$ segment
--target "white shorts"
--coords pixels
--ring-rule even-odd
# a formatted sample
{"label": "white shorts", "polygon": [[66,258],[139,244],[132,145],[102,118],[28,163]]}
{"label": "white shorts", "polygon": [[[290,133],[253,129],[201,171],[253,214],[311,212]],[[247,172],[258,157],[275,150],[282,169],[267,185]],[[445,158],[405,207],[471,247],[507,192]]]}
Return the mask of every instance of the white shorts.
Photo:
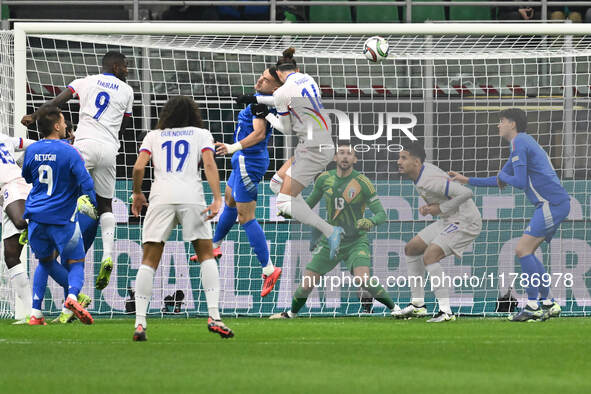
{"label": "white shorts", "polygon": [[15,201],[22,200],[26,200],[32,188],[32,185],[27,183],[23,178],[18,178],[4,185],[1,191],[3,199],[3,208],[7,207],[8,205]]}
{"label": "white shorts", "polygon": [[199,204],[149,204],[144,222],[142,243],[151,242],[166,242],[173,228],[179,223],[182,227],[183,241],[193,241],[199,239],[212,239],[212,230],[210,222],[205,222],[201,212],[207,207]]}
{"label": "white shorts", "polygon": [[[438,220],[420,231],[417,235],[428,245],[432,243],[439,246],[444,252],[446,256],[453,254],[458,257],[461,258],[463,252],[475,239],[479,235],[479,230],[476,234],[474,231],[475,224],[470,224],[466,225],[461,222],[451,222],[443,220]],[[464,227],[471,232],[462,231]]]}
{"label": "white shorts", "polygon": [[116,157],[118,153],[109,146],[104,146],[98,141],[87,139],[79,141],[75,140],[74,147],[78,149],[85,162],[85,166],[93,179],[96,193],[100,197],[111,199],[114,198],[116,178]]}
{"label": "white shorts", "polygon": [[316,146],[307,146],[301,143],[296,146],[294,160],[287,174],[288,175],[299,183],[306,187],[314,182],[316,176],[325,170],[327,166],[334,158],[335,148],[324,145],[322,147]]}

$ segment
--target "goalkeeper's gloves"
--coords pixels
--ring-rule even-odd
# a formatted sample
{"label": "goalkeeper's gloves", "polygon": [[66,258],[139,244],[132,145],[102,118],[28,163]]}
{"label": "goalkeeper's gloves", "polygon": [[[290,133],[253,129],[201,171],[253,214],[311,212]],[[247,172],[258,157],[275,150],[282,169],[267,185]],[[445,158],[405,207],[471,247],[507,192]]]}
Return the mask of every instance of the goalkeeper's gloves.
{"label": "goalkeeper's gloves", "polygon": [[363,219],[359,219],[356,224],[356,228],[359,230],[367,231],[369,230],[375,225],[371,219],[365,218],[361,218]]}
{"label": "goalkeeper's gloves", "polygon": [[97,209],[93,203],[88,195],[83,195],[78,198],[77,203],[77,207],[79,212],[88,216],[94,220],[98,220],[98,213]]}
{"label": "goalkeeper's gloves", "polygon": [[19,237],[19,244],[24,246],[25,245],[28,243],[28,227],[23,230]]}
{"label": "goalkeeper's gloves", "polygon": [[243,94],[236,96],[236,103],[239,104],[256,104],[257,102],[256,96],[252,95],[241,95]]}
{"label": "goalkeeper's gloves", "polygon": [[267,105],[263,104],[251,104],[251,111],[253,115],[257,118],[261,119],[265,119],[269,112]]}

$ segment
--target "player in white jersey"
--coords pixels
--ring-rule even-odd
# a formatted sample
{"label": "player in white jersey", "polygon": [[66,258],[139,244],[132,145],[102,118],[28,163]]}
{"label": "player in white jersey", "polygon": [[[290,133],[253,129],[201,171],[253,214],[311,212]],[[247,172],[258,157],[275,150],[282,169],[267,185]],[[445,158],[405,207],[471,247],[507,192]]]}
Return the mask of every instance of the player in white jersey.
{"label": "player in white jersey", "polygon": [[[132,213],[137,217],[146,203],[146,199],[141,190],[141,186],[146,166],[151,158],[154,169],[154,180],[150,193],[150,202],[146,215],[143,228],[143,259],[136,278],[136,320],[133,341],[146,341],[146,315],[152,291],[154,274],[159,264],[163,249],[172,229],[179,223],[182,227],[183,240],[192,242],[200,263],[201,282],[205,292],[209,315],[208,328],[210,332],[216,333],[225,338],[232,337],[233,333],[221,320],[218,306],[220,287],[218,267],[213,255],[211,223],[206,222],[218,214],[222,203],[218,171],[214,156],[215,148],[212,135],[208,130],[201,128],[201,118],[197,104],[190,97],[178,96],[169,99],[162,110],[156,129],[149,132],[144,139],[133,172],[133,198]],[[213,202],[207,207],[204,197],[202,182],[198,165],[202,161],[206,177],[213,195]]]}
{"label": "player in white jersey", "polygon": [[299,139],[293,159],[285,165],[290,167],[282,172],[283,178],[276,174],[272,183],[272,190],[278,194],[277,207],[280,214],[294,218],[302,223],[315,227],[325,235],[330,247],[330,258],[336,255],[344,230],[340,227],[330,225],[310,208],[301,196],[302,190],[312,183],[317,175],[322,172],[334,157],[335,149],[331,134],[330,118],[324,113],[319,86],[309,74],[300,73],[293,56],[295,49],[291,47],[284,51],[276,66],[277,74],[283,85],[273,93],[273,99],[262,96],[242,96],[237,99],[238,103],[251,103],[256,102],[276,106],[277,115],[269,114],[265,117],[274,128],[288,135],[295,134]]}
{"label": "player in white jersey", "polygon": [[439,312],[427,322],[444,322],[456,319],[450,308],[449,295],[450,275],[444,272],[439,261],[452,254],[460,258],[463,252],[481,232],[482,226],[481,216],[472,198],[472,191],[459,183],[451,181],[446,173],[431,163],[424,163],[426,156],[422,143],[415,141],[404,146],[404,150],[400,152],[398,163],[400,173],[405,174],[413,180],[417,191],[427,204],[419,208],[420,214],[424,216],[430,215],[439,216],[438,220],[426,227],[407,243],[405,247],[409,283],[412,299],[408,306],[400,310],[392,312],[392,316],[399,318],[426,316],[427,312],[424,303],[424,274],[426,270],[431,279],[431,286],[439,304]]}
{"label": "player in white jersey", "polygon": [[[59,95],[42,106],[53,105],[59,106],[73,98],[77,97],[80,101],[79,121],[75,135],[75,147],[79,150],[94,181],[97,198],[97,208],[101,229],[103,248],[101,268],[96,280],[96,288],[102,290],[108,285],[113,267],[112,255],[114,244],[115,218],[112,212],[112,201],[115,191],[116,169],[116,157],[120,148],[119,133],[125,130],[132,114],[134,94],[132,88],[125,82],[128,74],[127,60],[122,53],[110,51],[102,57],[102,73],[74,80]],[[37,120],[38,109],[34,114],[24,116],[21,122],[27,126]]]}
{"label": "player in white jersey", "polygon": [[[4,251],[4,257],[10,279],[11,284],[17,296],[25,307],[25,315],[30,317],[31,300],[31,288],[25,266],[19,261],[23,246],[19,243],[19,237],[27,227],[27,223],[23,216],[25,208],[25,201],[31,188],[22,177],[20,168],[16,162],[15,152],[24,150],[35,141],[16,137],[10,137],[0,133],[0,193],[3,199],[2,226],[2,236]],[[24,320],[16,323],[25,323]]]}

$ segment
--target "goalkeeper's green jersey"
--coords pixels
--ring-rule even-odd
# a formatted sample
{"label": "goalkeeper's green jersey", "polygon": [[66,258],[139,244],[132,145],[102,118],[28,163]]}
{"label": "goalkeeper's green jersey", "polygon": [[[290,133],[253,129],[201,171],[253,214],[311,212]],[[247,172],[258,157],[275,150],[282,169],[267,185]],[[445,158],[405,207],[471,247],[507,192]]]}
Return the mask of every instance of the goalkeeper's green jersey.
{"label": "goalkeeper's green jersey", "polygon": [[375,187],[366,176],[357,171],[353,170],[351,174],[345,177],[339,177],[336,170],[326,171],[319,175],[314,185],[312,193],[307,197],[306,201],[309,206],[314,208],[323,196],[325,198],[328,224],[342,227],[345,231],[344,242],[352,241],[365,235],[366,231],[358,230],[356,226],[358,220],[363,218],[367,207],[375,214],[370,219],[374,225],[378,225],[386,221],[386,213],[377,195]]}

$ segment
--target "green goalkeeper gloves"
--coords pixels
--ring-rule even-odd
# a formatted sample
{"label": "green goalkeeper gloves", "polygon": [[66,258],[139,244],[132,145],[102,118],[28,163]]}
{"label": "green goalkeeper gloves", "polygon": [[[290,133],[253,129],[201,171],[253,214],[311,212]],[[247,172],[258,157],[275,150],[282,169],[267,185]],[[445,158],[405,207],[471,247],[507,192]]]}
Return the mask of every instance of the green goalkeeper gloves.
{"label": "green goalkeeper gloves", "polygon": [[371,229],[374,225],[374,224],[370,219],[366,218],[361,218],[363,219],[359,219],[356,224],[356,228],[359,230],[367,231]]}

